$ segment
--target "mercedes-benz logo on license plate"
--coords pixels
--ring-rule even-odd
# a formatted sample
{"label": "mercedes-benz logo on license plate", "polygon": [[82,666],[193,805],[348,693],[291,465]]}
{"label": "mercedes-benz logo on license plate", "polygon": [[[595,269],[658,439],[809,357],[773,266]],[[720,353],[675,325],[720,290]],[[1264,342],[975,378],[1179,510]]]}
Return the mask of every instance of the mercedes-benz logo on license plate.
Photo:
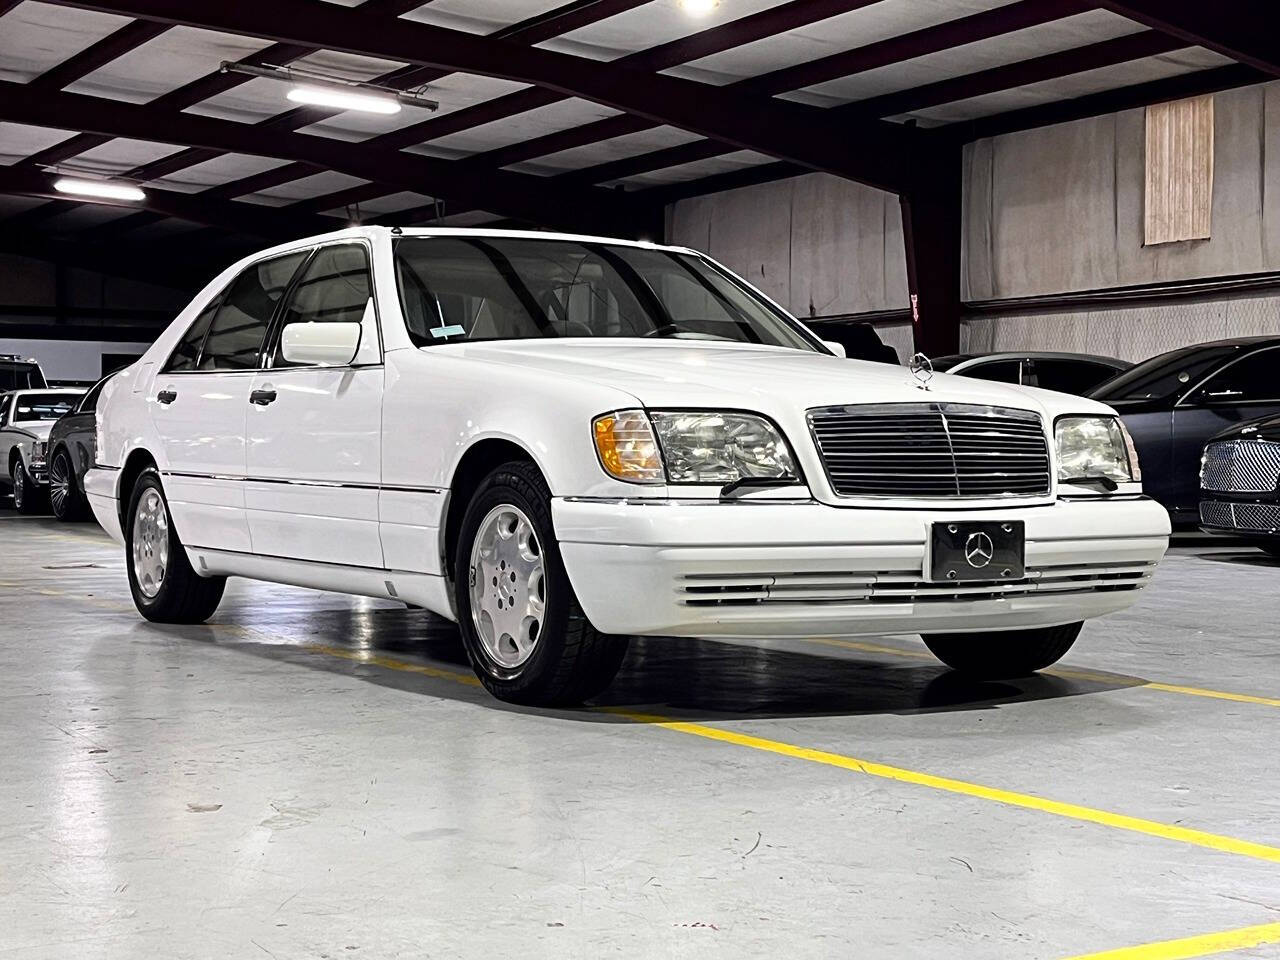
{"label": "mercedes-benz logo on license plate", "polygon": [[964,553],[965,559],[972,568],[979,569],[987,566],[993,558],[994,546],[990,536],[983,532],[974,532],[968,537],[965,544]]}

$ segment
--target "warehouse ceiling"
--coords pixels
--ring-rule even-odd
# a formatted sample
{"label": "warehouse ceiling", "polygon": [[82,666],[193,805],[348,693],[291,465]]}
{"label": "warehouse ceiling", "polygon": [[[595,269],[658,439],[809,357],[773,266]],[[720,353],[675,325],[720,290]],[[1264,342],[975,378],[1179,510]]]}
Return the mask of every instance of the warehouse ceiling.
{"label": "warehouse ceiling", "polygon": [[[1242,9],[1212,17],[1189,0],[722,0],[697,17],[685,0],[282,0],[253,4],[208,0],[0,0],[0,248],[121,272],[165,265],[176,282],[268,239],[285,239],[357,222],[462,225],[502,222],[635,234],[657,232],[664,204],[681,197],[817,169],[901,193],[913,156],[945,138],[953,142],[1266,79],[1278,72],[1263,23],[1251,30],[1248,0],[1222,0]],[[295,105],[282,80],[221,69],[224,63],[288,68],[412,93],[393,116]],[[145,200],[89,203],[59,195],[52,186],[58,176],[110,177],[144,187]],[[1232,37],[1216,33],[1227,20],[1238,24]]]}

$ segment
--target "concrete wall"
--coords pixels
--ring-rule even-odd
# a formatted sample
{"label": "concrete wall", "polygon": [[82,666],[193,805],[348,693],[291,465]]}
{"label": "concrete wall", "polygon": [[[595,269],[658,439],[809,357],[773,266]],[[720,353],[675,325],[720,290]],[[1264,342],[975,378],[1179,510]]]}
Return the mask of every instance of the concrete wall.
{"label": "concrete wall", "polygon": [[[994,301],[1280,271],[1280,81],[1221,93],[1215,96],[1215,171],[1211,239],[1147,247],[1143,246],[1144,109],[1138,109],[976,141],[965,148],[961,295],[966,302]],[[896,197],[865,187],[816,174],[677,202],[668,211],[668,239],[708,252],[751,280],[802,318],[902,309],[908,306],[903,239]],[[1049,312],[1030,305],[1019,313],[969,318],[961,327],[961,348],[967,350],[1038,348],[1096,351],[1135,360],[1188,343],[1245,332],[1280,333],[1280,298],[1250,294],[1131,307]],[[882,337],[909,356],[910,329],[904,324],[882,331]]]}
{"label": "concrete wall", "polygon": [[968,145],[965,152],[965,224],[962,299],[976,301],[1034,296],[1280,270],[1280,82],[1222,92],[1215,96],[1214,182],[1211,239],[1145,247],[1143,243],[1144,109],[1139,109],[981,140]]}
{"label": "concrete wall", "polygon": [[[94,338],[94,327],[128,328],[145,319],[174,315],[184,306],[184,296],[172,290],[74,268],[58,267],[48,262],[0,253],[0,354],[17,354],[39,360],[47,377],[58,379],[98,379],[104,354],[141,354],[153,337],[153,328],[142,329],[126,338]],[[32,326],[48,327],[48,336],[30,336]],[[22,339],[11,335],[16,324],[24,327]]]}

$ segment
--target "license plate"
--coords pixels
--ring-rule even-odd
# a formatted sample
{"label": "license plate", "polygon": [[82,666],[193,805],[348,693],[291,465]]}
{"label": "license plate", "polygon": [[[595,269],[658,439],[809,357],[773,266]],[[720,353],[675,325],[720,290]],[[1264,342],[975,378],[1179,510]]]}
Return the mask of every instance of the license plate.
{"label": "license plate", "polygon": [[936,522],[931,525],[930,577],[932,581],[1017,580],[1025,576],[1025,530],[1023,521],[971,522],[952,522]]}

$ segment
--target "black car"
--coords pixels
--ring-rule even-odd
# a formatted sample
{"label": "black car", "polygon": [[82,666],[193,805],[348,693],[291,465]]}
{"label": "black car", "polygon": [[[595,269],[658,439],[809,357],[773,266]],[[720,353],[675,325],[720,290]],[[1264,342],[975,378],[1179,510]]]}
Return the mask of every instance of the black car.
{"label": "black car", "polygon": [[49,500],[53,513],[59,520],[70,521],[86,519],[90,512],[84,492],[83,481],[85,473],[93,464],[96,446],[96,405],[103,388],[114,373],[102,379],[83,395],[74,408],[55,423],[50,433],[47,448],[49,479]]}
{"label": "black car", "polygon": [[1042,388],[1077,395],[1084,395],[1133,365],[1128,362],[1104,356],[1061,352],[1022,351],[987,354],[958,354],[942,356],[932,361],[933,370],[987,380]]}
{"label": "black car", "polygon": [[1202,461],[1200,515],[1202,528],[1207,532],[1257,538],[1259,547],[1280,558],[1280,416],[1270,416],[1238,425],[1214,436],[1205,448]]}
{"label": "black car", "polygon": [[1169,509],[1174,523],[1191,524],[1198,522],[1200,493],[1199,474],[1201,455],[1208,440],[1225,428],[1263,416],[1280,413],[1280,336],[1222,340],[1179,349],[1145,360],[1093,391],[1090,396],[1116,408],[1134,440],[1142,469],[1144,491]]}

